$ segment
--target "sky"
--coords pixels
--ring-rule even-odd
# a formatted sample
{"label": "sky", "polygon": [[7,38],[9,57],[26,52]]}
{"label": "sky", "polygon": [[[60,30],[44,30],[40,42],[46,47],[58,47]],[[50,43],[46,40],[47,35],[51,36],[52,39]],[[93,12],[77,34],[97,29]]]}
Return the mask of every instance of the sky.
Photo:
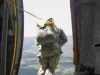
{"label": "sky", "polygon": [[25,23],[24,28],[24,36],[27,37],[31,37],[35,36],[37,32],[36,27],[36,23],[38,23],[42,26],[47,19],[52,17],[53,19],[54,17],[55,24],[62,29],[63,29],[67,36],[70,35],[72,35],[72,31],[71,18],[70,7],[70,3],[69,1],[71,0],[23,0],[24,4],[24,10],[25,10],[33,14],[34,15],[35,15],[40,18],[42,18],[42,20],[40,20],[26,13],[24,13],[24,25]]}

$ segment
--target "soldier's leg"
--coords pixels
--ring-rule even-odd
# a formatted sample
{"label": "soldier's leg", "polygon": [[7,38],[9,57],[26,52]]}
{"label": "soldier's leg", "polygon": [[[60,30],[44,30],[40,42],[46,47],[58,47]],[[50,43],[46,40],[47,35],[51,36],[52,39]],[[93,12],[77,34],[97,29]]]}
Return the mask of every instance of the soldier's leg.
{"label": "soldier's leg", "polygon": [[44,75],[46,70],[47,66],[48,59],[44,57],[42,57],[39,53],[38,57],[40,65],[41,63],[41,68],[39,70],[37,75]]}
{"label": "soldier's leg", "polygon": [[42,64],[41,67],[38,72],[37,75],[44,75],[45,73],[45,68]]}
{"label": "soldier's leg", "polygon": [[[57,66],[58,62],[60,58],[60,55],[54,55],[56,56],[49,57],[49,65],[48,69],[49,69],[47,73],[50,73],[48,74],[47,75],[51,74],[49,75],[54,75],[55,70]],[[45,75],[46,75],[46,74],[45,73]]]}

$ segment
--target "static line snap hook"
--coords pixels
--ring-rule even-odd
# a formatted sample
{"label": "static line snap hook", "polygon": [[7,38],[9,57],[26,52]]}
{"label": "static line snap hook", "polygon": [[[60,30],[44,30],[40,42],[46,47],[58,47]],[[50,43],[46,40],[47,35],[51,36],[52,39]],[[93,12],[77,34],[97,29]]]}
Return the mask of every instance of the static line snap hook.
{"label": "static line snap hook", "polygon": [[17,17],[15,13],[13,16],[13,20],[16,21],[17,19]]}

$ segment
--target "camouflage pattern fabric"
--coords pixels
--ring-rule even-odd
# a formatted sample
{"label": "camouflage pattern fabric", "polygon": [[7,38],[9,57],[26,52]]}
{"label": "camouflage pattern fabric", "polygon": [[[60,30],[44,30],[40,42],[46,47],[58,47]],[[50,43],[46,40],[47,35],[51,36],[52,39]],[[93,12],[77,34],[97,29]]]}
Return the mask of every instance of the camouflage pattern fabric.
{"label": "camouflage pattern fabric", "polygon": [[42,46],[39,51],[40,51],[40,54],[38,54],[39,63],[41,64],[41,67],[38,73],[38,75],[53,75],[56,68],[59,60],[60,58],[61,53],[62,53],[60,49],[59,44],[55,42],[56,43],[51,43],[44,45],[42,45]]}
{"label": "camouflage pattern fabric", "polygon": [[[53,56],[47,57],[45,57],[40,54],[38,57],[39,59],[40,64],[42,65],[38,73],[38,75],[49,75],[53,75],[57,66],[58,62],[60,58],[60,55],[57,54]],[[48,73],[49,74],[47,74],[47,73]]]}
{"label": "camouflage pattern fabric", "polygon": [[[61,53],[62,55],[61,47],[68,41],[67,38],[67,37],[62,29],[57,28],[56,25],[48,25],[49,22],[45,22],[47,23],[43,26],[51,30],[52,32],[52,29],[55,36],[55,41],[54,41],[50,43],[51,42],[47,43],[40,44],[36,43],[36,45],[40,48],[38,48],[40,52],[38,55],[39,63],[41,64],[41,68],[39,70],[37,75],[54,75],[55,70],[57,66],[58,62],[60,58]],[[46,41],[41,40],[44,42]],[[51,18],[50,20],[52,20]]]}
{"label": "camouflage pattern fabric", "polygon": [[[53,43],[43,44],[44,45],[39,45],[39,49],[40,53],[38,55],[39,63],[41,64],[41,68],[39,70],[37,75],[54,75],[55,70],[57,66],[58,62],[60,58],[61,53],[62,55],[61,47],[68,41],[67,38],[67,37],[64,33],[64,31],[62,35],[64,35],[62,40],[62,38],[59,39],[58,37],[58,40]],[[59,41],[60,39],[60,43]]]}

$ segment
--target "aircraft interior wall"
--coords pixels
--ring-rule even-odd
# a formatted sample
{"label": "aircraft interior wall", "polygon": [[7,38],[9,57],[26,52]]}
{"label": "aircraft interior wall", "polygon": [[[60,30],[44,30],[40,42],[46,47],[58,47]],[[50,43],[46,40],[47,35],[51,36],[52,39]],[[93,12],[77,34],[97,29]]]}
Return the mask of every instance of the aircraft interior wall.
{"label": "aircraft interior wall", "polygon": [[77,18],[77,23],[79,43],[80,60],[81,61],[79,62],[85,66],[93,67],[94,69],[94,73],[96,74],[100,74],[100,0],[77,0],[76,4]]}
{"label": "aircraft interior wall", "polygon": [[1,42],[1,37],[2,25],[2,17],[3,19],[2,15],[3,9],[2,11],[3,7],[2,8],[3,4],[3,1],[0,0],[0,40]]}
{"label": "aircraft interior wall", "polygon": [[[3,12],[2,14],[3,10],[3,0],[0,0],[0,55],[1,53],[1,44],[2,32],[2,26],[3,16]],[[1,54],[0,56],[0,63],[1,61]]]}

